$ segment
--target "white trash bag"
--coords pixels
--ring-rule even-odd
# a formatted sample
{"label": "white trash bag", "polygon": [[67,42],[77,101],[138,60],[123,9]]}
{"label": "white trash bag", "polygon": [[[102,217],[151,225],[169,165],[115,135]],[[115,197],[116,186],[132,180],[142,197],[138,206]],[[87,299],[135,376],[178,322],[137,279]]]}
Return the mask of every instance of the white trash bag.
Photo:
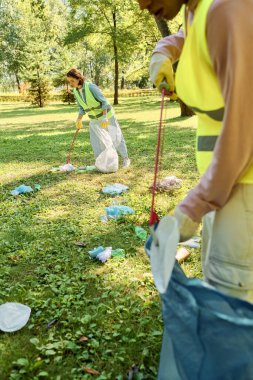
{"label": "white trash bag", "polygon": [[24,327],[27,323],[30,317],[31,311],[31,310],[28,306],[18,303],[13,302],[10,302],[0,305],[0,330],[4,332],[12,332],[17,331]]}
{"label": "white trash bag", "polygon": [[[158,291],[162,294],[166,292],[170,279],[175,262],[176,258],[177,246],[179,242],[179,233],[177,220],[173,216],[167,215],[161,219],[155,231],[152,233],[153,239],[149,252],[151,263],[151,268],[155,284]],[[154,236],[156,241],[157,239],[158,244],[155,243]],[[146,247],[147,249],[147,242]]]}
{"label": "white trash bag", "polygon": [[96,158],[95,165],[100,172],[107,173],[115,172],[119,169],[118,155],[114,147],[112,146],[107,148]]}
{"label": "white trash bag", "polygon": [[119,161],[117,152],[115,148],[111,137],[107,130],[104,129],[100,127],[99,123],[92,123],[91,121],[90,126],[99,141],[99,145],[104,147],[104,149],[99,155],[96,159],[95,164],[96,168],[101,172],[106,173],[116,172],[118,170],[119,166]]}

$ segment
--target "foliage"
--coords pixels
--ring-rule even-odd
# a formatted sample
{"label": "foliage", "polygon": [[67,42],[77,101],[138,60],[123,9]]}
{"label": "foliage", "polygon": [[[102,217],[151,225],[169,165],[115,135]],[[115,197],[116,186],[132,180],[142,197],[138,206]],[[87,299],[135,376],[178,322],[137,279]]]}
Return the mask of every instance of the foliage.
{"label": "foliage", "polygon": [[[147,63],[151,53],[150,33],[153,39],[158,33],[153,19],[145,14],[141,13],[136,2],[126,2],[122,0],[110,1],[106,0],[100,1],[96,0],[92,2],[86,1],[78,3],[74,0],[70,2],[72,9],[69,30],[65,40],[67,44],[74,44],[79,41],[85,41],[85,47],[87,52],[85,56],[85,70],[97,84],[106,84],[106,88],[110,86],[110,82],[114,81],[114,90],[116,94],[114,98],[114,103],[117,103],[117,93],[119,85],[119,78],[122,77],[121,83],[125,84],[128,79],[135,80],[133,75],[137,73],[141,76],[144,69],[147,75]],[[145,21],[146,27],[142,28]]]}
{"label": "foliage", "polygon": [[[160,36],[159,31],[153,17],[146,12],[141,12],[136,1],[113,0],[95,0],[91,2],[87,0],[80,2],[73,0],[66,2],[59,0],[1,0],[0,25],[0,66],[2,73],[0,77],[0,88],[5,91],[13,87],[15,81],[20,92],[24,81],[30,82],[30,77],[35,78],[38,70],[53,86],[62,88],[66,82],[66,72],[72,67],[76,67],[86,74],[87,78],[102,87],[112,90],[116,93],[115,100],[117,104],[118,88],[131,88],[135,86],[144,87],[152,87],[149,77],[149,61],[154,47]],[[181,22],[181,17],[179,16],[168,25],[171,31],[176,32]]]}
{"label": "foliage", "polygon": [[27,57],[26,50],[27,36],[23,27],[22,14],[18,8],[18,4],[17,0],[12,1],[8,0],[2,0],[0,4],[0,64],[2,67],[2,72],[6,72],[10,75],[11,74],[15,75],[18,85],[20,85],[19,81],[19,77],[24,69],[26,64]]}
{"label": "foliage", "polygon": [[40,107],[44,107],[49,101],[50,93],[50,85],[49,81],[45,75],[43,77],[39,70],[40,69],[37,69],[37,73],[36,71],[33,76],[31,74],[30,78],[30,82],[29,95],[28,99],[31,100],[32,104]]}
{"label": "foliage", "polygon": [[69,104],[74,103],[76,102],[73,92],[68,89],[69,88],[64,87],[64,89],[62,91],[62,98],[64,103],[68,103]]}

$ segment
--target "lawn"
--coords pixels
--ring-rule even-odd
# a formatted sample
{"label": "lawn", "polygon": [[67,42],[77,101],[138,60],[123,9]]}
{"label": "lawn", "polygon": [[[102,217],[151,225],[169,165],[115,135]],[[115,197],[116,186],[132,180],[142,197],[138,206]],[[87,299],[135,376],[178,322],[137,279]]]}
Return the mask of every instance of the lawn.
{"label": "lawn", "polygon": [[[0,379],[52,379],[57,380],[80,379],[126,379],[129,368],[134,364],[139,367],[135,379],[156,379],[162,332],[161,306],[158,294],[153,284],[149,261],[143,249],[143,242],[135,235],[134,227],[138,225],[148,230],[149,211],[151,198],[148,188],[152,182],[157,128],[159,117],[159,97],[122,98],[115,110],[125,137],[132,162],[130,169],[111,174],[92,173],[72,174],[51,173],[50,168],[64,164],[75,129],[76,106],[53,104],[43,109],[37,109],[21,103],[0,105],[0,112],[0,179],[1,183],[0,194],[0,303],[15,301],[29,305],[33,311],[26,327],[15,333],[0,333]],[[180,119],[180,110],[176,103],[170,103],[168,109],[161,176],[175,175],[183,180],[183,187],[172,194],[160,194],[157,200],[157,208],[161,216],[171,211],[198,179],[194,155],[196,117]],[[117,221],[101,222],[100,217],[115,198],[102,195],[101,190],[105,184],[119,182],[129,186],[129,191],[115,200],[133,208],[136,213]],[[94,163],[87,127],[80,132],[73,154],[72,161],[75,166]],[[125,249],[125,258],[118,260],[114,258],[103,264],[89,258],[88,251],[99,245]],[[201,276],[199,251],[193,249],[191,255],[182,265],[188,276]],[[32,186],[37,183],[41,185],[41,191],[15,197],[10,194],[11,190],[22,183]],[[87,373],[88,368],[98,371],[97,375]],[[74,244],[78,241],[84,242],[85,248]]]}

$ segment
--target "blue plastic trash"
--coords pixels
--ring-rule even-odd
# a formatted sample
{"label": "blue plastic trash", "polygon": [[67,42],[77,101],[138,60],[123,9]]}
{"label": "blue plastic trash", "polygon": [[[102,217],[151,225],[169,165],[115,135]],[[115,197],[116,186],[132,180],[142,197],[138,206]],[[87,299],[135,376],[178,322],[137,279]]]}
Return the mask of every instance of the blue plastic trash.
{"label": "blue plastic trash", "polygon": [[29,186],[27,186],[23,184],[17,187],[9,193],[11,193],[11,195],[16,196],[22,194],[29,193],[27,192],[31,192],[34,190]]}
{"label": "blue plastic trash", "polygon": [[111,257],[112,251],[112,247],[108,247],[104,248],[103,246],[98,246],[100,247],[95,248],[91,251],[88,251],[89,254],[91,258],[99,260],[103,263],[104,263]]}
{"label": "blue plastic trash", "polygon": [[105,185],[107,186],[103,188],[102,191],[105,194],[114,195],[118,195],[128,190],[130,188],[127,186],[123,185],[119,183],[114,183],[116,184],[111,184]]}
{"label": "blue plastic trash", "polygon": [[224,294],[200,280],[187,278],[176,262],[166,293],[161,295],[163,311],[164,329],[163,343],[161,352],[158,379],[163,380],[253,380],[253,362],[252,358],[253,346],[253,304]]}
{"label": "blue plastic trash", "polygon": [[88,251],[88,252],[91,258],[96,258],[98,254],[104,251],[104,247],[103,246],[99,246],[99,247],[92,249],[94,250]]}
{"label": "blue plastic trash", "polygon": [[121,205],[113,205],[115,206],[110,206],[105,208],[106,213],[108,218],[115,219],[116,219],[120,217],[126,215],[135,213],[133,212],[135,211],[131,208],[127,206]]}

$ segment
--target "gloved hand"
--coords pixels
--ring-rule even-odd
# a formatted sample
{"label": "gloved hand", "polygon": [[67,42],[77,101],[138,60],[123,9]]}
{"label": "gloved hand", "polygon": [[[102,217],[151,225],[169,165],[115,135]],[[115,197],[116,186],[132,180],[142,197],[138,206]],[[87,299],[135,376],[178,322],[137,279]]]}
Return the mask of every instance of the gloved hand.
{"label": "gloved hand", "polygon": [[151,59],[150,66],[150,76],[151,80],[158,89],[161,92],[164,87],[166,91],[169,96],[172,100],[176,100],[177,96],[175,92],[175,89],[174,74],[171,60],[167,57],[162,54],[158,53],[154,53]]}
{"label": "gloved hand", "polygon": [[180,208],[177,206],[174,213],[174,217],[175,217],[178,223],[178,225],[180,236],[180,242],[183,242],[188,240],[193,237],[199,225],[199,223],[193,221],[189,216],[182,212]]}
{"label": "gloved hand", "polygon": [[77,120],[76,123],[76,128],[78,129],[82,129],[83,127],[82,120]]}
{"label": "gloved hand", "polygon": [[106,115],[104,115],[101,120],[100,123],[102,128],[106,128],[108,126],[109,122]]}

